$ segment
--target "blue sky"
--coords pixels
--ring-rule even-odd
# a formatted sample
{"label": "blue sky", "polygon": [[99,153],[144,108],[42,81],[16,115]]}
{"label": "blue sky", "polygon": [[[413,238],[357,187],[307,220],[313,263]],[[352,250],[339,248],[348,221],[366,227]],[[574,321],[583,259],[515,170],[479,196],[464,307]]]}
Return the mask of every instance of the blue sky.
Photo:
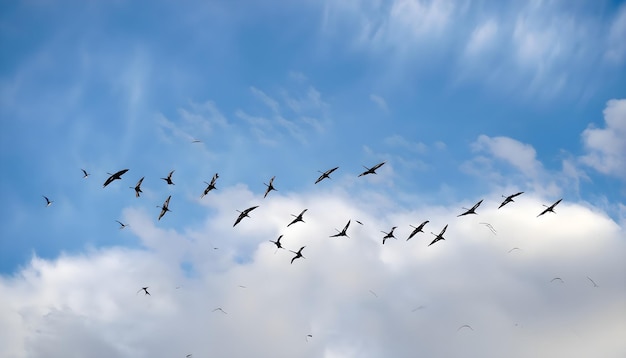
{"label": "blue sky", "polygon": [[[447,248],[466,236],[465,247],[479,256],[456,265],[484,262],[510,267],[490,251],[530,243],[488,244],[477,239],[492,234],[478,223],[488,219],[501,233],[530,237],[550,231],[556,243],[566,243],[560,233],[572,233],[574,249],[563,257],[552,243],[537,244],[532,257],[549,267],[551,259],[574,271],[574,263],[592,249],[600,255],[584,266],[604,276],[603,295],[587,303],[610,302],[604,317],[622,317],[622,323],[609,323],[607,336],[624,329],[625,306],[613,305],[626,288],[610,281],[624,282],[623,264],[626,209],[626,5],[616,1],[501,2],[432,0],[255,2],[187,1],[185,8],[170,2],[70,2],[26,1],[1,5],[0,111],[3,178],[1,182],[0,288],[6,292],[8,310],[0,321],[0,326],[16,328],[16,341],[31,343],[5,348],[8,356],[55,356],[55,344],[72,336],[61,333],[52,341],[32,337],[26,327],[57,327],[58,322],[41,321],[52,307],[71,324],[66,332],[74,332],[75,317],[84,317],[94,328],[92,340],[111,356],[149,355],[133,343],[111,343],[105,309],[90,310],[70,299],[46,296],[24,308],[20,293],[59,290],[54,283],[67,275],[65,263],[78,272],[95,272],[106,281],[127,273],[132,299],[144,273],[156,287],[179,279],[201,296],[208,282],[224,297],[233,297],[220,283],[255,271],[271,273],[278,255],[266,245],[279,234],[289,234],[316,254],[322,252],[310,235],[329,236],[349,219],[365,223],[354,229],[363,241],[380,244],[379,233],[397,225],[402,235],[425,219],[432,221],[426,235],[448,224],[455,239],[446,239]],[[378,244],[366,261],[354,260],[355,267],[389,270],[389,292],[401,292],[401,280],[416,268]],[[302,316],[299,322],[324,333],[309,356],[365,356],[354,340],[326,332]],[[290,217],[308,206],[313,229],[284,231]],[[390,350],[391,337],[370,350],[372,356],[403,356],[411,340],[401,339],[399,351]],[[321,278],[314,253],[300,274],[319,281],[319,289],[341,290]],[[516,212],[493,211],[503,195],[524,191]],[[556,216],[537,218],[554,221],[548,229],[533,221],[543,207],[563,197]],[[482,199],[486,215],[459,222],[456,212]],[[456,256],[430,256],[420,250],[417,257],[430,270]],[[333,253],[325,262],[341,267],[341,246],[323,245]],[[253,205],[261,206],[234,229],[237,211]],[[363,167],[386,161],[375,176],[357,178]],[[205,183],[218,172],[217,190],[200,200]],[[172,212],[157,222],[158,207],[170,195]],[[127,168],[123,178],[102,189],[108,173]],[[313,184],[320,172],[339,165],[331,180]],[[535,277],[542,267],[518,265],[507,272],[515,278],[524,266]],[[143,196],[136,199],[130,187],[145,175]],[[265,184],[274,175],[277,190],[263,199]],[[117,288],[109,298],[118,311],[133,310],[118,303]],[[624,345],[611,341],[606,356],[626,349]],[[162,282],[146,270],[152,263],[163,276]],[[180,340],[204,350],[191,334]],[[433,301],[443,292],[425,283]],[[174,187],[160,179],[173,169]],[[221,347],[223,354],[246,355],[229,347]],[[588,235],[604,240],[596,250]],[[12,317],[27,308],[39,314]],[[546,345],[540,353],[564,353]],[[197,303],[188,292],[185,302],[192,308]],[[537,332],[555,327],[537,322]],[[341,327],[355,322],[329,319]],[[380,327],[396,322],[378,317]],[[115,219],[131,225],[120,231]],[[588,324],[590,318],[581,316],[578,325]],[[74,285],[84,295],[89,286]],[[55,202],[48,208],[42,194]],[[181,307],[174,299],[162,304]],[[92,174],[83,180],[81,167]],[[286,256],[280,267],[291,268]],[[236,329],[221,338],[238,336]],[[277,352],[262,349],[262,357]],[[326,307],[317,300],[311,307]]]}

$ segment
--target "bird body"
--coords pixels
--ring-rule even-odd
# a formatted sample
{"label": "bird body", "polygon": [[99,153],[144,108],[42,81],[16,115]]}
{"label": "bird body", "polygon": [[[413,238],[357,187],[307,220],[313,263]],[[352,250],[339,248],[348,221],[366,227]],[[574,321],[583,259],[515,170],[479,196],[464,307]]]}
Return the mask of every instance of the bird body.
{"label": "bird body", "polygon": [[280,241],[283,236],[284,235],[280,235],[276,240],[276,241],[269,240],[271,241],[270,242],[274,243],[276,245],[277,249],[284,249]]}
{"label": "bird body", "polygon": [[423,232],[423,227],[430,221],[428,220],[427,220],[423,222],[417,227],[415,227],[411,225],[410,226],[414,228],[414,229],[409,236],[406,241],[408,241],[409,240],[419,232]]}
{"label": "bird body", "polygon": [[140,193],[142,193],[141,186],[142,183],[145,177],[142,177],[137,183],[134,187],[129,187],[135,190],[136,197],[140,197]]}
{"label": "bird body", "polygon": [[446,240],[445,239],[443,236],[448,226],[447,224],[438,235],[431,232],[431,234],[435,235],[435,239],[427,246],[430,246],[438,241],[442,240]]}
{"label": "bird body", "polygon": [[217,189],[215,185],[217,179],[219,178],[219,174],[217,173],[216,172],[212,178],[210,183],[204,182],[208,185],[207,186],[204,191],[200,198],[202,198],[206,195],[212,190]]}
{"label": "bird body", "polygon": [[524,193],[525,192],[520,192],[513,194],[505,197],[504,201],[502,202],[498,208],[499,209],[505,205],[511,202],[514,202],[513,198],[514,198]]}
{"label": "bird body", "polygon": [[384,246],[386,240],[390,238],[392,238],[396,239],[394,235],[394,231],[397,227],[395,226],[391,228],[390,232],[386,233],[388,232],[380,231],[385,234],[387,234],[383,237],[383,241],[382,242]]}
{"label": "bird body", "polygon": [[166,178],[160,178],[166,181],[168,185],[175,185],[172,180],[172,176],[175,171],[176,170],[171,170]]}
{"label": "bird body", "polygon": [[124,169],[112,174],[110,174],[110,177],[104,182],[103,187],[103,188],[105,187],[115,180],[118,180],[122,178],[120,177],[130,169]]}
{"label": "bird body", "polygon": [[380,162],[382,163],[379,163],[370,168],[364,166],[366,170],[367,171],[365,171],[358,175],[359,177],[370,174],[376,174],[376,172],[375,171],[383,165],[386,163],[384,162]]}
{"label": "bird body", "polygon": [[169,203],[171,198],[171,194],[165,201],[163,205],[161,206],[156,206],[162,209],[159,215],[158,220],[159,220],[164,216],[166,212],[171,211],[170,209],[169,211]]}
{"label": "bird body", "polygon": [[115,221],[120,224],[120,228],[119,228],[120,230],[126,228],[128,225],[121,222],[117,220]]}
{"label": "bird body", "polygon": [[327,178],[330,179],[330,174],[336,170],[338,169],[338,167],[334,167],[324,172],[319,172],[322,173],[315,182],[314,184],[316,184],[323,180]]}
{"label": "bird body", "polygon": [[482,198],[480,201],[475,204],[472,208],[468,209],[463,213],[459,215],[458,216],[458,217],[470,214],[477,214],[475,211],[480,205],[483,201]]}
{"label": "bird body", "polygon": [[257,208],[258,208],[258,206],[254,206],[241,211],[237,211],[240,212],[240,213],[233,226],[233,227],[237,225],[244,217],[249,217],[249,215],[248,214],[253,210]]}
{"label": "bird body", "polygon": [[50,206],[54,201],[49,200],[49,198],[45,196],[42,195],[42,196],[46,201],[46,207]]}
{"label": "bird body", "polygon": [[347,234],[347,230],[350,225],[351,221],[350,219],[341,231],[337,230],[338,232],[339,233],[329,236],[332,237],[338,237],[342,236],[349,237]]}
{"label": "bird body", "polygon": [[290,222],[287,226],[288,227],[293,224],[297,223],[298,222],[304,222],[303,219],[303,214],[309,209],[304,209],[298,216],[291,214],[296,218]]}
{"label": "bird body", "polygon": [[554,208],[563,200],[561,199],[559,199],[559,200],[552,204],[553,205],[547,206],[546,205],[546,209],[541,212],[537,217],[541,216],[548,212],[556,213],[554,212]]}
{"label": "bird body", "polygon": [[305,258],[302,254],[302,250],[307,246],[302,246],[297,252],[290,250],[289,251],[297,255],[291,259],[291,263],[292,265],[293,261],[299,258]]}
{"label": "bird body", "polygon": [[143,287],[136,292],[138,293],[142,291],[142,290],[144,291],[144,295],[150,295],[149,291],[148,293],[148,288],[150,287]]}
{"label": "bird body", "polygon": [[85,169],[81,169],[81,170],[83,173],[83,178],[88,178],[86,177],[90,176],[90,172],[89,174]]}
{"label": "bird body", "polygon": [[273,182],[275,178],[275,176],[274,176],[270,179],[269,184],[267,184],[263,183],[267,186],[267,188],[264,194],[264,199],[267,196],[270,191],[275,190],[276,190],[274,186],[273,187]]}

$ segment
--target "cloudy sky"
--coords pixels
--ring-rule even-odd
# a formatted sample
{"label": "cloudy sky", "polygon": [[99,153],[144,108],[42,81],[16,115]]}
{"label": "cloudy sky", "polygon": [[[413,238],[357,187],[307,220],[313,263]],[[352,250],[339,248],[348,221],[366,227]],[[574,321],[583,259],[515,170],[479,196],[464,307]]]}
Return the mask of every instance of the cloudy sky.
{"label": "cloudy sky", "polygon": [[[626,63],[626,5],[619,1],[514,1],[508,2],[432,0],[258,1],[187,1],[184,8],[167,1],[74,2],[33,0],[0,4],[0,157],[3,173],[0,183],[0,357],[236,357],[622,357],[626,356]],[[109,173],[129,169],[120,179],[103,188]],[[233,228],[239,209],[259,206]],[[162,203],[171,195],[170,211],[157,221]],[[385,162],[375,175],[357,176],[379,162]],[[217,189],[200,198],[215,172]],[[482,199],[476,215],[457,216]],[[525,192],[499,210],[503,196]],[[336,167],[330,178],[314,184],[321,172]],[[329,238],[349,222],[348,237]],[[407,241],[413,227],[428,220],[423,230]],[[143,176],[142,195],[136,198],[132,188]],[[276,189],[264,197],[265,185],[273,176]],[[446,225],[445,239],[429,246],[435,237]],[[561,198],[554,213],[538,214]],[[304,222],[288,225],[305,208]],[[173,186],[160,179],[173,170]],[[302,246],[304,258],[289,262]],[[394,226],[396,239],[382,240]],[[281,235],[282,250],[270,243]],[[150,296],[137,291],[147,286]]]}

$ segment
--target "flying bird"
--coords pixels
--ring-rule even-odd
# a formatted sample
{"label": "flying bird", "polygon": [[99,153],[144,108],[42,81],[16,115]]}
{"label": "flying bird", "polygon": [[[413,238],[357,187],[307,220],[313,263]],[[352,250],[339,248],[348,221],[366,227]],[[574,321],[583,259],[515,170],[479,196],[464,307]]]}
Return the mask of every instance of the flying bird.
{"label": "flying bird", "polygon": [[355,220],[355,222],[361,225],[363,225],[363,223],[358,220]]}
{"label": "flying bird", "polygon": [[503,196],[505,198],[498,208],[499,209],[505,205],[511,202],[514,202],[513,198],[514,198],[524,193],[525,192],[519,192],[505,197],[503,194],[502,198]]}
{"label": "flying bird", "polygon": [[85,169],[81,169],[81,170],[83,173],[83,178],[88,178],[86,177],[90,176],[90,172],[89,174]]}
{"label": "flying bird", "polygon": [[560,278],[560,277],[556,277],[554,278],[549,282],[553,282],[557,280],[561,282],[562,283],[564,283],[563,279]]}
{"label": "flying bird", "polygon": [[142,177],[137,183],[134,187],[130,187],[130,188],[135,190],[136,197],[140,197],[140,193],[142,193],[141,186],[142,183],[145,177]]}
{"label": "flying bird", "polygon": [[210,192],[211,190],[216,189],[217,189],[215,185],[216,181],[219,177],[219,174],[217,173],[216,172],[212,178],[210,183],[204,182],[208,185],[207,186],[204,191],[200,198],[202,198]]}
{"label": "flying bird", "polygon": [[510,253],[515,250],[522,250],[520,248],[516,247],[515,247],[511,249],[507,252]]}
{"label": "flying bird", "polygon": [[308,342],[308,338],[312,338],[313,336],[310,334],[309,334],[305,337],[307,342]]}
{"label": "flying bird", "polygon": [[149,291],[148,293],[148,288],[150,287],[143,287],[136,292],[138,293],[142,291],[142,290],[144,291],[144,295],[150,295]]}
{"label": "flying bird", "polygon": [[330,174],[336,170],[338,169],[338,167],[334,167],[324,172],[318,171],[321,173],[322,173],[315,182],[314,184],[316,184],[323,180],[327,178],[330,179]]}
{"label": "flying bird", "polygon": [[284,249],[280,241],[283,236],[284,235],[280,235],[276,240],[276,241],[269,240],[271,241],[270,242],[274,243],[276,245],[277,249]]}
{"label": "flying bird", "polygon": [[429,224],[429,220],[427,220],[423,222],[417,227],[415,227],[411,225],[410,226],[414,228],[414,229],[406,240],[407,241],[409,240],[419,232],[423,232],[423,228],[428,222]]}
{"label": "flying bird", "polygon": [[490,223],[483,222],[479,223],[479,224],[485,225],[495,236],[497,233],[495,229]]}
{"label": "flying bird", "polygon": [[175,171],[176,170],[171,170],[166,178],[160,178],[166,181],[168,185],[175,185],[172,180],[172,176]]}
{"label": "flying bird", "polygon": [[302,254],[302,250],[307,246],[302,246],[297,252],[290,250],[289,251],[297,255],[293,257],[291,261],[291,264],[294,263],[292,262],[298,258],[305,258]]}
{"label": "flying bird", "polygon": [[303,219],[303,214],[309,209],[304,209],[300,214],[296,216],[297,215],[290,214],[296,218],[290,222],[287,226],[288,227],[293,224],[297,223],[298,222],[304,222]]}
{"label": "flying bird", "polygon": [[593,287],[599,287],[591,278],[587,276],[587,278],[593,285]]}
{"label": "flying bird", "polygon": [[384,162],[380,162],[382,163],[377,164],[370,168],[364,166],[366,169],[367,170],[358,175],[358,177],[359,177],[370,174],[376,174],[376,172],[375,171],[383,165],[386,163]]}
{"label": "flying bird", "polygon": [[265,190],[264,199],[267,196],[270,191],[275,190],[276,190],[274,186],[273,187],[273,182],[275,178],[275,176],[274,176],[270,179],[269,184],[267,184],[263,183],[267,186],[266,192]]}
{"label": "flying bird", "polygon": [[123,169],[113,174],[107,173],[111,176],[104,182],[103,187],[104,188],[105,187],[115,180],[118,180],[122,178],[120,177],[130,169]]}
{"label": "flying bird", "polygon": [[383,245],[384,245],[386,240],[390,238],[392,238],[396,239],[393,233],[394,233],[394,231],[397,227],[395,226],[393,227],[392,227],[390,232],[386,233],[388,232],[380,231],[385,234],[386,234],[383,238]]}
{"label": "flying bird", "polygon": [[475,211],[480,205],[483,201],[482,199],[474,205],[471,209],[464,208],[462,208],[466,210],[465,212],[459,215],[458,216],[458,217],[470,214],[477,214]]}
{"label": "flying bird", "polygon": [[202,140],[196,139],[192,139],[191,143],[202,143]]}
{"label": "flying bird", "polygon": [[130,225],[124,224],[121,222],[117,220],[115,220],[116,222],[120,224],[119,230],[120,228],[120,230],[125,228],[129,226]]}
{"label": "flying bird", "polygon": [[349,236],[347,234],[347,230],[351,222],[351,220],[350,219],[341,231],[334,229],[338,231],[338,233],[330,236],[328,237],[337,237],[344,236],[349,238]]}
{"label": "flying bird", "polygon": [[161,206],[156,206],[162,209],[159,215],[158,220],[159,220],[164,216],[166,212],[171,211],[170,209],[169,211],[169,203],[171,198],[171,194],[165,201],[163,205]]}
{"label": "flying bird", "polygon": [[473,328],[469,325],[466,324],[461,326],[457,329],[457,332],[463,328],[468,328],[473,331]]}
{"label": "flying bird", "polygon": [[221,311],[223,314],[227,314],[227,312],[226,312],[220,307],[216,308],[211,312]]}
{"label": "flying bird", "polygon": [[237,225],[244,217],[249,217],[249,215],[248,214],[253,210],[257,208],[258,208],[258,206],[254,206],[241,211],[236,210],[240,213],[233,226],[233,227]]}
{"label": "flying bird", "polygon": [[49,198],[45,196],[42,195],[42,196],[46,201],[46,207],[50,206],[54,201],[49,200]]}
{"label": "flying bird", "polygon": [[427,246],[430,246],[440,240],[445,240],[445,238],[443,236],[448,226],[447,224],[438,235],[431,232],[431,234],[435,235],[435,239]]}
{"label": "flying bird", "polygon": [[562,198],[560,199],[551,205],[549,206],[543,205],[547,208],[541,212],[537,217],[541,216],[548,212],[556,213],[554,212],[554,208],[562,201]]}

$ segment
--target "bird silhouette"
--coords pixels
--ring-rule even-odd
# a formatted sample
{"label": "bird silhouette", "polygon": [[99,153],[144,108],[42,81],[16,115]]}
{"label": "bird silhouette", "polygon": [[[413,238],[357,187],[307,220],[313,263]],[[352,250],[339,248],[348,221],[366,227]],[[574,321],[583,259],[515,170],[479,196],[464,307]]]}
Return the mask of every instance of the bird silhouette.
{"label": "bird silhouette", "polygon": [[140,197],[140,193],[142,193],[141,186],[144,179],[144,177],[142,177],[137,183],[134,187],[130,187],[130,188],[135,190],[136,197]]}
{"label": "bird silhouette", "polygon": [[469,325],[466,324],[461,326],[457,329],[457,332],[463,328],[467,328],[473,331],[473,328]]}
{"label": "bird silhouette", "polygon": [[121,222],[117,220],[115,220],[116,222],[120,224],[119,230],[120,228],[120,230],[125,228],[130,225],[124,224]]}
{"label": "bird silhouette", "polygon": [[175,185],[172,180],[172,176],[175,171],[176,170],[171,170],[166,178],[160,178],[166,181],[168,185]]}
{"label": "bird silhouette", "polygon": [[89,174],[85,169],[81,169],[81,170],[83,173],[83,178],[86,178],[90,176],[90,172]]}
{"label": "bird silhouette", "polygon": [[423,232],[423,228],[428,222],[429,224],[429,220],[427,220],[423,222],[417,227],[415,227],[411,225],[410,226],[414,228],[414,229],[406,240],[407,241],[409,240],[419,232]]}
{"label": "bird silhouette", "polygon": [[541,212],[537,217],[541,216],[549,212],[555,213],[554,210],[554,209],[562,200],[562,198],[560,199],[551,205],[549,206],[543,205],[547,208]]}
{"label": "bird silhouette", "polygon": [[505,198],[498,208],[499,209],[505,205],[511,202],[514,202],[513,198],[514,198],[524,193],[525,192],[520,192],[507,196],[501,196]]}
{"label": "bird silhouette", "polygon": [[291,252],[297,255],[291,259],[291,264],[293,264],[293,261],[299,258],[305,258],[302,254],[302,250],[307,246],[303,246],[296,252],[297,251],[288,250]]}
{"label": "bird silhouette", "polygon": [[482,198],[480,201],[476,203],[473,207],[469,209],[465,208],[462,208],[466,210],[465,212],[459,215],[458,216],[458,217],[470,214],[477,214],[475,211],[480,205],[483,201]]}
{"label": "bird silhouette", "polygon": [[128,171],[130,169],[124,169],[112,174],[108,173],[106,173],[110,175],[104,183],[103,186],[103,188],[107,186],[112,182],[115,180],[120,180],[122,175]]}
{"label": "bird silhouette", "polygon": [[275,176],[273,176],[270,180],[268,184],[263,183],[267,186],[267,188],[264,194],[264,199],[267,196],[270,191],[275,190],[276,190],[274,186],[273,187],[273,182],[275,178]]}
{"label": "bird silhouette", "polygon": [[397,227],[395,226],[391,228],[390,232],[386,233],[388,232],[380,231],[385,234],[387,234],[383,237],[383,241],[382,242],[384,246],[386,240],[390,238],[392,238],[396,239],[394,235],[394,231]]}
{"label": "bird silhouette", "polygon": [[522,250],[520,248],[516,247],[515,247],[511,249],[507,252],[510,253],[515,250]]}
{"label": "bird silhouette", "polygon": [[330,174],[339,168],[340,167],[334,167],[324,172],[318,171],[321,173],[322,173],[315,182],[314,184],[316,184],[323,180],[327,178],[330,179]]}
{"label": "bird silhouette", "polygon": [[386,163],[384,162],[380,162],[382,163],[379,163],[370,168],[364,166],[366,170],[357,176],[359,177],[370,174],[376,174],[376,170]]}
{"label": "bird silhouette", "polygon": [[158,217],[158,221],[159,220],[164,216],[166,212],[171,211],[169,208],[169,203],[171,198],[171,194],[165,201],[163,205],[161,206],[156,206],[162,209]]}
{"label": "bird silhouette", "polygon": [[212,312],[220,311],[221,312],[224,314],[226,314],[228,313],[224,311],[221,307],[218,307],[214,309],[213,310]]}
{"label": "bird silhouette", "polygon": [[558,280],[559,281],[562,283],[564,283],[564,280],[563,279],[559,277],[557,277],[553,278],[550,282],[553,282]]}
{"label": "bird silhouette", "polygon": [[298,222],[304,222],[303,218],[303,214],[309,209],[304,209],[300,214],[296,216],[297,215],[290,214],[296,218],[290,222],[287,226],[288,227],[293,224],[294,224]]}
{"label": "bird silhouette", "polygon": [[277,250],[280,249],[284,249],[280,241],[283,236],[284,235],[280,235],[276,240],[277,241],[268,240],[271,242],[275,244],[277,248]]}
{"label": "bird silhouette", "polygon": [[593,285],[593,287],[599,287],[591,278],[587,276],[587,278]]}
{"label": "bird silhouette", "polygon": [[204,182],[208,185],[207,186],[204,191],[200,198],[202,199],[204,196],[208,194],[211,190],[216,189],[217,189],[215,185],[216,184],[216,180],[219,178],[219,174],[217,173],[216,172],[212,178],[210,183]]}
{"label": "bird silhouette", "polygon": [[42,196],[46,201],[46,207],[50,206],[54,201],[51,200],[47,197],[42,195]]}
{"label": "bird silhouette", "polygon": [[435,235],[435,239],[427,246],[430,246],[438,241],[442,240],[446,240],[445,239],[443,236],[448,226],[449,225],[446,225],[439,234],[434,234],[432,231],[431,234]]}
{"label": "bird silhouette", "polygon": [[347,230],[350,225],[351,221],[350,219],[341,231],[334,229],[338,231],[338,233],[330,236],[328,237],[338,237],[342,236],[349,237],[347,234]]}
{"label": "bird silhouette", "polygon": [[148,288],[150,287],[143,287],[137,291],[137,293],[141,292],[143,289],[144,293],[144,297],[146,295],[152,295],[148,292]]}
{"label": "bird silhouette", "polygon": [[258,206],[254,206],[241,211],[237,211],[240,213],[238,217],[233,225],[233,227],[237,225],[244,217],[249,217],[249,215],[248,214],[253,210],[257,208],[258,208]]}
{"label": "bird silhouette", "polygon": [[478,224],[485,225],[495,236],[497,233],[497,232],[493,226],[489,223],[485,222],[482,222]]}

